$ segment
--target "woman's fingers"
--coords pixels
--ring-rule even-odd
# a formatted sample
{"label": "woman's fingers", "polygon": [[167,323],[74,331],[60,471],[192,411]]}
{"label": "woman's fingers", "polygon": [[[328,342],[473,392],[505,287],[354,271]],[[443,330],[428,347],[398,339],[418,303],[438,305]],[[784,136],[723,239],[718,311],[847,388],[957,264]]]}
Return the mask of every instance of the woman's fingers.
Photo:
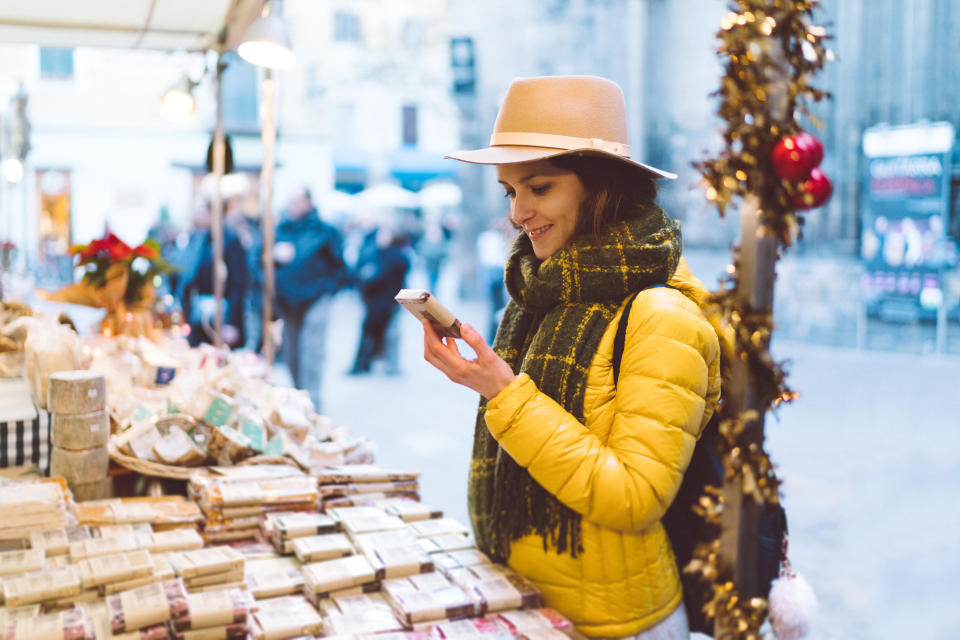
{"label": "woman's fingers", "polygon": [[494,353],[491,347],[487,345],[480,334],[469,324],[463,323],[460,328],[462,337],[467,344],[475,352],[479,359]]}

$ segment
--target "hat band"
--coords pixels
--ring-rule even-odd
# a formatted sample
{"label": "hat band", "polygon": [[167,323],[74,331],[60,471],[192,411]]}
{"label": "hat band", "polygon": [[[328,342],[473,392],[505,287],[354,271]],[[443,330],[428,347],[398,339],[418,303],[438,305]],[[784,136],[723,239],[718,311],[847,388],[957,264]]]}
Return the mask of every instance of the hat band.
{"label": "hat band", "polygon": [[631,156],[628,144],[609,141],[597,138],[589,138],[575,137],[551,134],[524,132],[496,132],[491,135],[490,146],[520,146],[543,147],[561,149],[595,149],[628,158]]}

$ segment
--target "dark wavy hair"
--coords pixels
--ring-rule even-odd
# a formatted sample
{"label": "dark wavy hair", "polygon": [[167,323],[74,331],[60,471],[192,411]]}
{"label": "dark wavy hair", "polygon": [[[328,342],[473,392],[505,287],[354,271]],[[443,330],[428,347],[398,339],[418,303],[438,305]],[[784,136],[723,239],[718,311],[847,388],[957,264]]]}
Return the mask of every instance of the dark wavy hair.
{"label": "dark wavy hair", "polygon": [[643,174],[640,169],[626,163],[601,157],[570,154],[550,158],[549,162],[559,168],[574,172],[580,178],[585,190],[585,197],[579,212],[576,234],[591,232],[599,238],[606,228],[622,219],[629,219],[635,212],[643,210],[655,201],[657,194],[657,184],[655,180]]}

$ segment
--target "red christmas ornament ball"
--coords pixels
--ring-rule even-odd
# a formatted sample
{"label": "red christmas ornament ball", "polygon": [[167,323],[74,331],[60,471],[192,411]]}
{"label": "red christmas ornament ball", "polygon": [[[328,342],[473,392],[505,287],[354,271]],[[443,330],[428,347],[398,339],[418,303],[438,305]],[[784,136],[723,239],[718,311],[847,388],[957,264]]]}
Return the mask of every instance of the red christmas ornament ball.
{"label": "red christmas ornament ball", "polygon": [[778,141],[771,154],[771,159],[777,175],[785,179],[793,181],[803,179],[810,173],[811,169],[817,166],[823,158],[823,147],[817,138],[806,132],[802,132],[794,136],[788,136]]}
{"label": "red christmas ornament ball", "polygon": [[793,198],[793,204],[799,209],[810,209],[819,207],[826,203],[832,194],[832,184],[827,176],[819,168],[814,168],[810,170],[808,178],[802,182]]}
{"label": "red christmas ornament ball", "polygon": [[824,156],[824,151],[823,146],[819,140],[811,134],[806,132],[801,132],[795,136],[795,144],[802,154],[809,154],[809,162],[812,162],[811,168],[819,166]]}

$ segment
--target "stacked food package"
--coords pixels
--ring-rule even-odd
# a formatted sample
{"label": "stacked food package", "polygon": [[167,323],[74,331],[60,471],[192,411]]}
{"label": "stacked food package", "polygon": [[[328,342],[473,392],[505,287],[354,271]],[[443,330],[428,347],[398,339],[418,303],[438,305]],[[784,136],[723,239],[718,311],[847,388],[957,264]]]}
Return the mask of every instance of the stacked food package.
{"label": "stacked food package", "polygon": [[4,514],[0,521],[0,544],[19,541],[30,536],[32,532],[75,523],[72,501],[63,478],[51,478],[32,482],[16,482],[0,485],[0,514]]}
{"label": "stacked food package", "polygon": [[[270,386],[255,362],[209,349],[160,348],[142,339],[96,339],[85,346],[86,371],[56,372],[43,367],[55,449],[84,452],[108,445],[112,456],[154,465],[161,476],[166,468],[187,469],[186,495],[102,499],[87,477],[75,477],[78,465],[54,464],[63,479],[0,486],[0,639],[42,638],[73,640],[247,639],[266,640],[319,636],[387,640],[450,640],[454,638],[544,640],[574,636],[571,622],[544,606],[541,595],[529,581],[479,552],[467,526],[419,499],[419,471],[375,466],[370,444],[316,414],[303,392]],[[74,505],[67,483],[81,501]]]}
{"label": "stacked food package", "polygon": [[48,379],[47,409],[50,413],[51,460],[50,475],[64,477],[76,501],[107,498],[112,495],[112,480],[108,477],[109,465],[109,454],[106,446],[110,432],[110,421],[106,409],[106,381],[102,374],[84,370],[53,372]]}
{"label": "stacked food package", "polygon": [[261,520],[266,514],[279,511],[315,511],[318,496],[316,479],[307,475],[298,468],[290,465],[280,464],[228,467],[215,467],[205,471],[198,471],[191,475],[189,483],[190,494],[199,505],[204,514],[203,535],[207,541],[213,543],[234,541],[255,538],[259,532]]}
{"label": "stacked food package", "polygon": [[373,464],[351,464],[325,467],[314,472],[318,480],[321,501],[320,508],[342,507],[371,505],[378,501],[394,498],[403,498],[415,501],[419,500],[419,471],[386,469]]}

